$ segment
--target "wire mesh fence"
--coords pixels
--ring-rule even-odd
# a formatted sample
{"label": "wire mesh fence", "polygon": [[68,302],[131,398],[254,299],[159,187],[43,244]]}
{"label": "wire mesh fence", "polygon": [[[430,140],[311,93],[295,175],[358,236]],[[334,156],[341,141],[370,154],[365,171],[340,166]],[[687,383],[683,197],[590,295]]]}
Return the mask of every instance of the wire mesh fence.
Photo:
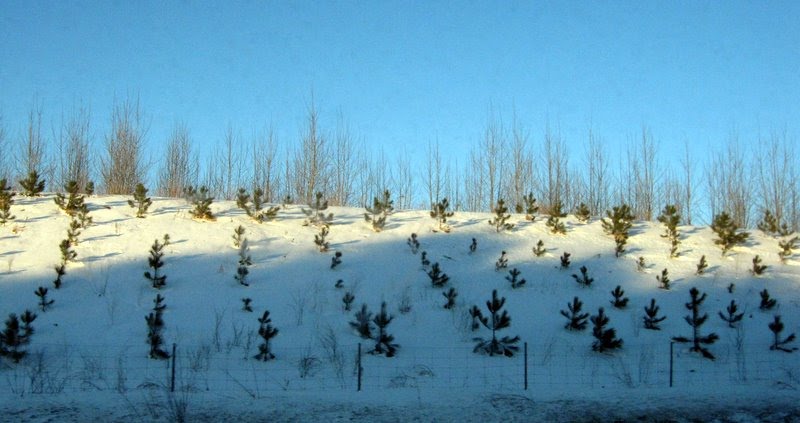
{"label": "wire mesh fence", "polygon": [[765,346],[717,346],[714,361],[703,358],[684,344],[626,344],[622,350],[607,354],[594,353],[589,346],[552,342],[536,344],[521,343],[519,352],[512,357],[490,356],[474,353],[471,345],[449,346],[415,346],[400,349],[396,358],[369,354],[372,344],[344,344],[322,349],[282,347],[275,350],[276,358],[266,362],[255,359],[255,347],[215,348],[210,345],[175,345],[172,357],[166,360],[149,360],[142,345],[119,346],[101,345],[45,345],[33,350],[19,363],[3,362],[0,372],[0,394],[15,395],[101,391],[126,392],[150,388],[249,396],[255,398],[277,391],[369,391],[393,389],[428,389],[492,391],[568,392],[577,389],[675,387],[714,384],[764,384],[800,387],[800,354],[771,351]]}

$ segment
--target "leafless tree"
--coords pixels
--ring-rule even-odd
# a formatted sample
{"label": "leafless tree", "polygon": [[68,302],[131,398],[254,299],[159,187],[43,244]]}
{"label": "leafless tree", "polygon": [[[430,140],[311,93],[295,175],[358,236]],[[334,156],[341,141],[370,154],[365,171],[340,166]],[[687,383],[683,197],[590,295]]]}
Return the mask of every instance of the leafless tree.
{"label": "leafless tree", "polygon": [[431,207],[444,198],[445,171],[443,167],[438,141],[434,144],[428,143],[428,151],[424,179],[425,187],[428,197],[428,203],[427,207]]}
{"label": "leafless tree", "polygon": [[683,222],[688,225],[692,225],[694,206],[696,201],[695,194],[695,187],[694,162],[691,155],[689,143],[685,141],[684,146],[684,153],[680,162],[683,173],[682,193],[681,200],[674,203],[679,204]]}
{"label": "leafless tree", "polygon": [[396,209],[401,210],[413,208],[414,194],[415,190],[414,177],[411,165],[411,160],[407,152],[404,151],[396,155],[395,164],[395,168],[392,179],[394,188],[393,193],[396,193]]}
{"label": "leafless tree", "polygon": [[134,192],[136,184],[144,180],[147,169],[147,163],[143,157],[144,139],[146,131],[141,110],[138,99],[134,100],[128,99],[123,102],[115,104],[112,114],[111,131],[105,139],[105,154],[101,159],[101,167],[100,172],[103,186],[107,194],[130,194]]}
{"label": "leafless tree", "polygon": [[732,135],[726,146],[724,151],[712,152],[712,159],[706,169],[706,182],[708,186],[707,192],[711,217],[723,212],[727,212],[739,227],[749,227],[751,222],[752,184],[745,156],[740,146],[736,135]]}
{"label": "leafless tree", "polygon": [[781,134],[772,134],[769,140],[759,140],[755,166],[758,185],[758,197],[761,208],[772,212],[779,222],[793,225],[793,212],[791,203],[793,195],[798,189],[798,170],[797,151],[792,143],[788,141],[786,133]]}
{"label": "leafless tree", "polygon": [[556,203],[560,203],[565,206],[569,207],[566,196],[567,186],[569,182],[568,159],[566,144],[562,137],[557,133],[554,135],[549,126],[546,129],[544,143],[544,164],[543,168],[544,174],[543,180],[544,184],[540,197],[547,203],[543,204],[544,211],[548,212]]}
{"label": "leafless tree", "polygon": [[463,205],[465,211],[479,211],[484,204],[485,180],[484,168],[482,165],[482,157],[479,151],[473,149],[470,153],[468,162],[463,170]]}
{"label": "leafless tree", "polygon": [[512,207],[523,203],[523,197],[533,191],[534,185],[533,170],[533,158],[528,145],[529,135],[527,131],[522,127],[515,115],[512,126],[511,134],[513,141],[510,154],[511,156],[510,160],[511,164],[510,175],[508,179],[508,187],[506,190],[508,198],[507,203]]}
{"label": "leafless tree", "polygon": [[340,206],[353,205],[357,175],[356,173],[359,167],[362,174],[368,174],[368,167],[360,153],[363,149],[357,148],[354,142],[348,126],[340,116],[333,148],[333,166],[331,167],[332,193],[330,198],[331,204]]}
{"label": "leafless tree", "polygon": [[277,146],[273,130],[270,128],[265,135],[256,136],[253,143],[252,163],[253,165],[254,185],[261,188],[263,192],[263,199],[267,202],[274,202],[280,200],[280,170],[278,166]]}
{"label": "leafless tree", "polygon": [[16,165],[17,179],[21,179],[27,177],[31,172],[36,171],[42,177],[52,186],[52,170],[48,165],[46,155],[46,141],[42,132],[42,110],[41,106],[33,106],[29,112],[27,127],[25,133],[20,138],[16,158]]}
{"label": "leafless tree", "polygon": [[652,135],[646,127],[643,127],[639,145],[630,145],[628,149],[628,160],[629,176],[633,185],[633,194],[630,205],[633,213],[637,218],[645,220],[652,220],[654,217],[656,194],[657,173],[655,155],[656,157],[656,150]]}
{"label": "leafless tree", "polygon": [[197,156],[192,149],[192,140],[187,126],[182,123],[176,123],[167,142],[164,158],[158,173],[157,192],[158,196],[177,198],[183,196],[183,189],[189,186],[196,186],[199,174],[199,162]]}
{"label": "leafless tree", "polygon": [[506,147],[505,132],[502,123],[496,118],[491,118],[485,129],[479,148],[479,163],[483,179],[485,191],[482,191],[480,197],[484,201],[480,206],[480,211],[490,211],[496,202],[496,199],[502,196],[501,189],[501,184],[504,174]]}
{"label": "leafless tree", "polygon": [[331,153],[325,136],[320,132],[319,123],[319,117],[312,95],[312,100],[308,109],[307,124],[298,149],[294,152],[293,169],[294,196],[298,202],[307,203],[311,202],[316,192],[323,192],[328,190],[329,186],[330,162]]}
{"label": "leafless tree", "polygon": [[91,171],[93,167],[91,156],[90,112],[84,106],[73,110],[70,116],[66,120],[62,114],[62,122],[56,136],[58,140],[57,147],[58,153],[57,168],[57,187],[63,187],[70,181],[76,181],[79,188],[84,189],[92,179]]}
{"label": "leafless tree", "polygon": [[602,145],[602,141],[596,138],[593,131],[590,128],[588,136],[588,142],[586,147],[585,166],[585,180],[583,190],[586,197],[585,202],[592,215],[600,215],[606,211],[609,207],[610,185],[609,165],[608,158]]}
{"label": "leafless tree", "polygon": [[4,152],[0,156],[0,179],[9,179],[9,173],[7,167],[6,156],[6,152],[10,150],[6,144],[6,132],[5,127],[3,123],[2,115],[0,115],[0,151]]}

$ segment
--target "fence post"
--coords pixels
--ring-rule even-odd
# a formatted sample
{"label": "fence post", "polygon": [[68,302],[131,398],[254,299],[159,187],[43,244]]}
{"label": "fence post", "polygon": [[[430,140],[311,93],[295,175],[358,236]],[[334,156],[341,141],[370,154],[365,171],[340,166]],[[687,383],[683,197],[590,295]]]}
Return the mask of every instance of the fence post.
{"label": "fence post", "polygon": [[172,347],[171,366],[171,373],[170,392],[174,392],[175,390],[175,386],[176,364],[176,343],[173,343]]}
{"label": "fence post", "polygon": [[361,343],[358,344],[357,359],[357,391],[359,392],[361,391],[362,383],[362,374],[363,370],[361,360],[362,356],[361,351]]}
{"label": "fence post", "polygon": [[674,345],[674,341],[670,341],[670,350],[669,371],[669,387],[673,387],[673,372],[674,362],[673,355]]}
{"label": "fence post", "polygon": [[524,344],[524,390],[528,390],[528,344],[526,341]]}

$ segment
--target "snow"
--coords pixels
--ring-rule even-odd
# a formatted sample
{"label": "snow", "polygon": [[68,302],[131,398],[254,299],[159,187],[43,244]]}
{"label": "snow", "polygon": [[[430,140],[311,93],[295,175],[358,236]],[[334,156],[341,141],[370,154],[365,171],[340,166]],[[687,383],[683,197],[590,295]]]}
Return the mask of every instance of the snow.
{"label": "snow", "polygon": [[[800,354],[769,351],[773,336],[766,326],[779,313],[786,326],[783,336],[800,331],[800,269],[796,256],[781,265],[777,240],[754,230],[748,242],[722,258],[710,228],[683,226],[679,257],[671,260],[661,224],[636,221],[625,254],[616,259],[613,240],[604,234],[597,218],[585,224],[567,216],[567,235],[550,235],[541,216],[531,223],[513,214],[514,230],[497,234],[488,214],[457,212],[449,221],[451,233],[434,232],[437,223],[424,211],[399,211],[389,217],[386,229],[376,234],[363,219],[363,209],[330,207],[335,217],[330,232],[331,251],[321,254],[313,243],[317,228],[302,225],[305,216],[297,205],[281,210],[276,221],[257,224],[230,202],[213,203],[216,222],[194,221],[184,200],[156,198],[146,218],[137,219],[125,196],[94,196],[87,200],[95,223],[79,236],[78,263],[69,263],[61,290],[51,286],[69,219],[48,196],[30,199],[16,196],[12,212],[18,218],[0,229],[0,312],[18,314],[28,309],[38,312],[28,357],[18,365],[5,360],[0,368],[0,402],[4,415],[18,421],[77,421],[176,420],[182,410],[191,421],[251,418],[272,421],[342,421],[455,420],[564,421],[632,419],[752,421],[799,420]],[[484,311],[494,289],[504,298],[512,323],[497,335],[521,336],[520,353],[510,358],[473,354],[474,337],[492,336],[486,328],[472,333],[467,311],[474,303]],[[362,390],[357,392],[356,361],[358,343],[366,353],[375,343],[359,338],[348,323],[363,302],[375,314],[384,300],[394,318],[387,330],[401,347],[394,358],[362,354]],[[577,295],[591,315],[603,306],[624,345],[622,349],[606,355],[591,351],[591,324],[585,332],[566,332],[560,311]],[[670,337],[692,333],[683,318],[692,286],[709,295],[701,309],[710,316],[701,333],[717,332],[721,339],[709,347],[718,360],[708,361],[681,344],[673,345],[673,387],[669,387]],[[156,292],[165,296],[166,349],[176,345],[176,392],[170,394],[171,362],[147,359],[145,316],[151,311]],[[447,273],[458,292],[455,310],[444,310],[443,289],[433,288],[416,254],[405,243],[412,233],[418,234],[422,250]],[[144,277],[150,245],[168,233],[172,241],[165,249],[166,288],[156,291]],[[246,288],[234,280],[238,257],[231,238],[237,226],[244,225],[253,260]],[[258,319],[266,309],[280,332],[271,344],[277,360],[256,361]],[[666,318],[658,332],[642,329],[643,308],[654,297]],[[746,316],[739,330],[731,329],[716,315],[735,299]],[[631,301],[625,310],[612,308],[610,291],[620,284]],[[777,310],[760,311],[758,292],[766,288],[778,302]],[[46,286],[54,306],[41,313],[33,290]],[[583,288],[570,276],[585,265],[595,282]],[[770,268],[759,278],[748,272],[757,253]],[[505,278],[513,267],[528,284],[514,290]],[[655,277],[668,267],[673,289],[660,290]],[[352,312],[343,312],[341,298],[347,290],[356,296]],[[704,276],[695,276],[695,265],[704,254],[710,265]],[[549,252],[538,258],[530,251],[541,238]],[[494,270],[502,250],[508,253],[508,270]],[[561,269],[558,259],[564,251],[572,253],[570,269]],[[528,390],[524,389],[525,360],[522,341],[528,344]],[[252,298],[253,314],[241,310],[243,297]],[[343,263],[331,270],[331,256],[341,251]],[[644,256],[648,269],[637,271],[635,260]],[[477,252],[469,254],[472,237],[478,240]],[[402,303],[412,306],[405,314],[398,310]],[[345,288],[333,287],[342,278]]]}

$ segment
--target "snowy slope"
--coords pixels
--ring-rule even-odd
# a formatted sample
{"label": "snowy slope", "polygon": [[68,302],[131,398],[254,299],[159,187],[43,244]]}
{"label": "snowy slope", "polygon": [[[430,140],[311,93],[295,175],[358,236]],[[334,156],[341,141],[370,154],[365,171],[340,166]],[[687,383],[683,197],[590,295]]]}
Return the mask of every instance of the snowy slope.
{"label": "snowy slope", "polygon": [[[766,327],[778,313],[786,325],[783,335],[800,331],[800,268],[796,257],[781,265],[777,240],[754,230],[748,242],[723,258],[708,227],[681,227],[680,257],[671,260],[661,224],[637,221],[624,256],[615,258],[613,239],[604,234],[599,219],[583,224],[569,216],[566,235],[552,235],[541,217],[530,223],[513,214],[514,230],[497,234],[486,213],[457,213],[449,221],[452,233],[434,232],[435,223],[424,210],[393,213],[384,232],[374,233],[363,220],[363,209],[330,208],[336,217],[330,231],[331,252],[320,253],[312,241],[318,229],[302,225],[305,217],[297,205],[280,211],[278,220],[258,225],[231,202],[213,203],[216,222],[194,221],[184,200],[156,198],[146,218],[136,219],[124,196],[88,198],[93,224],[79,236],[78,262],[69,264],[61,290],[51,286],[69,219],[47,196],[31,199],[17,197],[12,211],[18,219],[0,228],[0,313],[17,313],[37,307],[36,287],[49,287],[54,306],[38,315],[28,357],[18,366],[6,361],[0,371],[0,397],[4,406],[34,420],[34,410],[48,410],[64,419],[80,420],[90,408],[102,419],[169,418],[182,403],[199,420],[215,415],[244,415],[272,403],[272,419],[351,419],[396,420],[399,412],[422,419],[491,419],[499,417],[573,420],[594,417],[729,412],[754,416],[737,397],[760,398],[772,411],[795,407],[800,379],[800,354],[769,351],[773,335]],[[494,289],[505,299],[512,326],[498,335],[521,336],[520,353],[510,358],[473,354],[473,338],[491,336],[485,328],[472,333],[467,311],[474,303],[484,311]],[[360,338],[348,324],[364,302],[374,314],[384,300],[394,318],[388,329],[401,348],[395,358],[363,354],[362,392],[357,392],[356,353],[359,342],[366,353],[375,343]],[[594,314],[603,306],[625,346],[608,355],[592,352],[591,324],[585,332],[566,332],[560,312],[575,295],[584,302],[584,311]],[[673,387],[669,388],[670,338],[692,334],[683,317],[691,286],[709,294],[701,309],[710,316],[701,333],[717,332],[721,339],[709,347],[718,360],[705,360],[682,344],[673,345]],[[157,292],[166,298],[165,342],[177,345],[176,394],[166,393],[171,381],[170,363],[147,359],[145,316],[150,312]],[[447,273],[458,294],[454,310],[444,310],[443,289],[433,288],[417,254],[405,242],[412,233],[418,234],[422,250]],[[156,292],[144,277],[150,245],[168,233],[172,241],[165,249],[166,288]],[[231,240],[235,227],[244,225],[253,260],[247,288],[234,281],[238,256]],[[256,361],[258,320],[265,309],[280,332],[273,342],[276,361]],[[654,297],[667,317],[657,332],[642,329],[643,307]],[[510,268],[518,268],[527,285],[514,290],[494,265],[503,250],[507,252]],[[731,329],[717,316],[734,298],[746,314],[739,330]],[[611,290],[619,284],[631,301],[625,310],[611,308]],[[773,311],[759,311],[759,292],[766,288],[779,304]],[[580,286],[570,276],[584,265],[595,280],[591,287]],[[758,253],[769,267],[763,277],[750,274],[751,259]],[[660,290],[655,277],[668,268],[673,289]],[[346,290],[356,295],[353,311],[344,313],[341,298]],[[705,254],[711,266],[704,276],[695,276],[695,264]],[[538,258],[530,251],[540,238],[549,252]],[[525,360],[522,342],[528,342],[528,390],[524,389]],[[571,252],[571,267],[561,270],[559,256]],[[665,409],[663,397],[691,405]],[[253,314],[241,310],[243,297],[252,298]],[[601,405],[611,398],[625,398],[620,408]],[[343,263],[331,270],[331,256],[341,251]],[[636,259],[644,256],[648,268],[637,272]],[[471,238],[477,238],[477,252],[469,253]],[[341,278],[344,288],[333,286]]]}

